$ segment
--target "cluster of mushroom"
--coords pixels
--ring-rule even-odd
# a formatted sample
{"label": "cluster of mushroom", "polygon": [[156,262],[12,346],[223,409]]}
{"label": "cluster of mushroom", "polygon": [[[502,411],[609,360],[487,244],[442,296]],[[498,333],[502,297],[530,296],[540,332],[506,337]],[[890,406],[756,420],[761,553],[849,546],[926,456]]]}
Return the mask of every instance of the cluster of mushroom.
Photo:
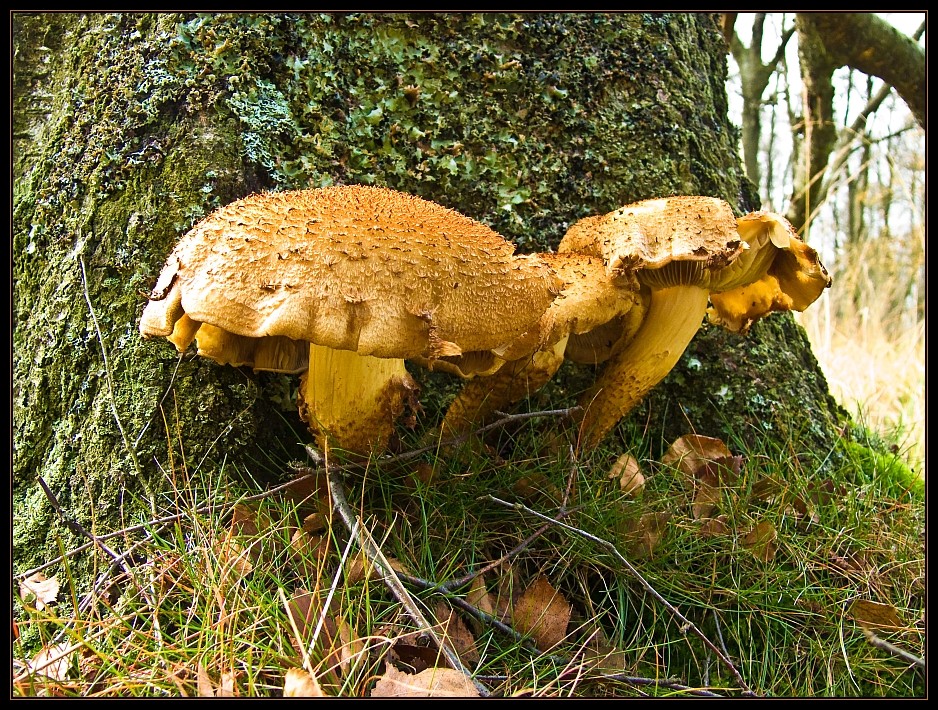
{"label": "cluster of mushroom", "polygon": [[461,434],[545,384],[566,358],[582,363],[606,363],[593,388],[582,397],[581,446],[591,449],[676,363],[710,308],[710,320],[742,333],[757,319],[774,310],[804,310],[831,282],[816,253],[800,241],[783,217],[759,211],[736,220],[728,203],[709,197],[675,197],[638,202],[606,215],[584,219],[570,227],[556,254],[517,255],[509,242],[483,224],[434,203],[383,187],[339,186],[312,190],[254,195],[225,206],[205,218],[181,239],[167,260],[139,324],[144,337],[165,336],[182,352],[195,340],[199,354],[219,363],[301,375],[299,410],[320,445],[364,456],[385,449],[397,418],[416,403],[417,386],[403,365],[406,360],[469,379],[444,416],[444,431]]}

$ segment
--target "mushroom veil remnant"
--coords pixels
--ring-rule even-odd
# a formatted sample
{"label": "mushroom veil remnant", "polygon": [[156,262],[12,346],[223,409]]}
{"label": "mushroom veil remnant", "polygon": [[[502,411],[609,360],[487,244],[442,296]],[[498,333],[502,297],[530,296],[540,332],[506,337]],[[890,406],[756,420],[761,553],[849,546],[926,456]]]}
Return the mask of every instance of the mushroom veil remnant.
{"label": "mushroom veil remnant", "polygon": [[404,405],[414,402],[416,386],[402,363],[411,357],[430,367],[450,359],[482,363],[491,372],[501,363],[496,355],[537,325],[560,288],[551,268],[536,256],[515,255],[513,246],[487,226],[435,203],[382,187],[338,186],[311,190],[251,195],[215,211],[186,233],[169,256],[141,318],[140,331],[146,337],[166,336],[181,352],[195,339],[199,354],[223,364],[302,375],[299,398],[300,412],[320,444],[363,455],[384,449]]}

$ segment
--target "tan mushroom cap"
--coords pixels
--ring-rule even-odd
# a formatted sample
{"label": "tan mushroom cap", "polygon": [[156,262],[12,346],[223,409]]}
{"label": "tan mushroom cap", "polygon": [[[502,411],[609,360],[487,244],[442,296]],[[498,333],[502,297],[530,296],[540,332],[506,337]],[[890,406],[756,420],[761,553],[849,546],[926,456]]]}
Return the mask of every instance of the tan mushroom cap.
{"label": "tan mushroom cap", "polygon": [[602,258],[610,274],[626,271],[648,274],[674,263],[688,264],[701,271],[718,271],[738,257],[744,247],[736,232],[736,219],[729,204],[721,199],[703,196],[676,196],[643,200],[623,207],[607,214],[584,218],[572,225],[561,241],[558,251],[593,255]]}
{"label": "tan mushroom cap", "polygon": [[168,336],[181,351],[196,337],[201,353],[222,362],[292,372],[305,368],[304,341],[378,357],[433,359],[502,347],[532,327],[554,299],[558,285],[549,268],[535,257],[515,256],[513,246],[487,226],[435,203],[381,187],[339,186],[312,190],[252,195],[213,212],[183,237],[169,257],[154,289],[154,297],[144,310],[139,329],[144,336]]}

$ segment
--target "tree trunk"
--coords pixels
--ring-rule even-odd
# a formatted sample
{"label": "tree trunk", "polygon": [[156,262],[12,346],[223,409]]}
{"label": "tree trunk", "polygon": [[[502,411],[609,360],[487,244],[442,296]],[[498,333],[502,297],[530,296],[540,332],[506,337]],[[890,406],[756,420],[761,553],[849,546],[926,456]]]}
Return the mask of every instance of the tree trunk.
{"label": "tree trunk", "polygon": [[[103,534],[148,518],[192,477],[212,485],[233,472],[262,478],[282,475],[284,460],[303,457],[302,443],[312,440],[295,411],[296,378],[223,367],[189,354],[181,359],[166,341],[142,341],[136,327],[148,292],[175,240],[207,212],[254,191],[370,182],[417,194],[480,219],[527,251],[555,246],[571,222],[643,198],[676,194],[721,196],[744,212],[758,206],[737,160],[737,132],[727,119],[725,48],[717,17],[703,14],[414,14],[312,15],[14,14],[14,75],[14,356],[13,395],[14,554],[17,569],[29,568],[85,541],[60,522],[37,482],[41,475],[65,512],[88,529]],[[700,433],[777,438],[783,447],[792,427],[804,430],[820,459],[830,447],[838,413],[803,335],[790,316],[771,316],[745,339],[705,327],[666,383],[625,424],[651,425],[648,436],[661,440],[694,429]],[[589,370],[565,367],[566,373],[544,391],[562,400]],[[419,426],[433,425],[440,413],[431,394]],[[91,564],[82,557],[71,571],[85,580]]]}

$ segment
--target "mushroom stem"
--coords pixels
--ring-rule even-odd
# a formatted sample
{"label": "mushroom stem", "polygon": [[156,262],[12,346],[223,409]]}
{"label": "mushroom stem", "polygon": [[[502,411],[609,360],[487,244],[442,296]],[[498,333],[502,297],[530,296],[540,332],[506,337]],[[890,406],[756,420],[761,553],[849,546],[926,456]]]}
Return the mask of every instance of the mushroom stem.
{"label": "mushroom stem", "polygon": [[596,382],[581,399],[583,410],[580,426],[581,448],[587,450],[594,448],[615,424],[639,402],[673,368],[700,327],[707,310],[709,290],[696,286],[681,285],[652,290],[647,314],[641,326],[627,347],[609,360]]}
{"label": "mushroom stem", "polygon": [[405,368],[403,360],[360,355],[352,351],[335,349],[311,343],[308,370],[301,378],[299,405],[301,415],[316,435],[317,443],[321,448],[338,448],[355,454],[366,455],[385,448],[393,430],[394,422],[404,409],[405,404],[412,404],[418,387]]}
{"label": "mushroom stem", "polygon": [[492,414],[515,403],[539,389],[551,379],[563,362],[563,355],[567,340],[566,336],[547,349],[537,351],[531,355],[505,364],[493,374],[469,380],[448,408],[443,421],[443,438],[460,435],[485,422]]}

